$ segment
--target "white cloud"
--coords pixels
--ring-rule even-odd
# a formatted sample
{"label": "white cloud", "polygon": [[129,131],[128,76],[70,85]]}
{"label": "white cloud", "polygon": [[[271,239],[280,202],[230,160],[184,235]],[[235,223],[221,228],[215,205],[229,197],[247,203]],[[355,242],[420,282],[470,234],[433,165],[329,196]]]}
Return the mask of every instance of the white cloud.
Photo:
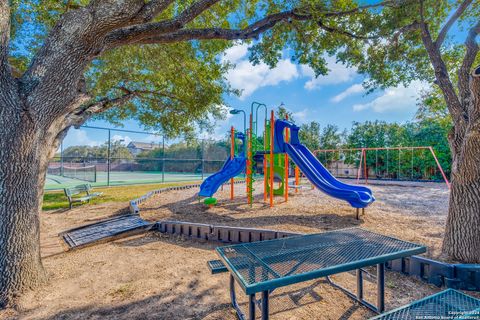
{"label": "white cloud", "polygon": [[294,112],[292,114],[293,119],[296,121],[301,122],[305,122],[307,119],[308,114],[308,110],[307,108],[300,111]]}
{"label": "white cloud", "polygon": [[427,83],[416,80],[411,83],[408,87],[401,86],[386,89],[383,94],[368,103],[362,104],[355,104],[352,109],[355,111],[371,110],[378,113],[393,111],[408,110],[415,110],[417,107],[417,99],[419,98],[421,91],[429,87]]}
{"label": "white cloud", "polygon": [[98,146],[102,144],[102,142],[90,139],[88,136],[86,131],[81,129],[76,129],[71,131],[71,137],[69,133],[69,139],[68,139],[70,143],[66,143],[69,145],[81,145],[94,146]]}
{"label": "white cloud", "polygon": [[223,58],[222,56],[222,61],[226,62],[227,61],[234,63],[238,62],[247,55],[248,51],[248,44],[238,44],[226,50],[225,50]]}
{"label": "white cloud", "polygon": [[242,44],[244,45],[237,45],[226,50],[224,57],[221,59],[224,61],[229,61],[235,64],[234,68],[228,71],[226,77],[233,88],[243,90],[239,100],[243,100],[249,96],[259,88],[267,86],[274,86],[285,81],[287,82],[299,77],[298,67],[288,59],[283,59],[279,61],[276,67],[271,68],[263,62],[255,66],[249,61],[247,56],[248,50],[248,45]]}
{"label": "white cloud", "polygon": [[118,135],[113,135],[111,139],[113,142],[117,141],[121,141],[123,145],[128,145],[132,140],[129,136],[125,135],[126,136]]}
{"label": "white cloud", "polygon": [[335,96],[331,99],[331,101],[337,103],[352,95],[363,92],[364,90],[362,84],[354,84],[339,94]]}
{"label": "white cloud", "polygon": [[343,83],[352,81],[357,74],[357,68],[350,68],[341,63],[337,63],[334,57],[325,57],[327,64],[327,68],[330,70],[327,75],[315,78],[315,74],[313,69],[307,65],[301,65],[302,76],[311,77],[304,85],[305,89],[310,90],[318,89],[323,86]]}
{"label": "white cloud", "polygon": [[156,135],[150,134],[152,135],[148,135],[146,138],[142,139],[144,142],[151,143],[161,143],[163,141],[163,137],[160,135]]}

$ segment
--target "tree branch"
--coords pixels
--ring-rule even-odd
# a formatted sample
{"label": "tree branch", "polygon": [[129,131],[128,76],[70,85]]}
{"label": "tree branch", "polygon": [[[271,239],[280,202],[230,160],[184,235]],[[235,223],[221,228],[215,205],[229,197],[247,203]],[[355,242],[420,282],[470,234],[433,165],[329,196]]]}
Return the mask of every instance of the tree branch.
{"label": "tree branch", "polygon": [[421,20],[420,25],[422,41],[425,47],[431,63],[434,69],[436,79],[438,84],[442,90],[446,103],[455,125],[461,126],[464,121],[464,117],[465,113],[451,81],[447,68],[443,60],[439,49],[433,41],[427,24],[424,15],[423,0],[420,0],[420,18]]}
{"label": "tree branch", "polygon": [[463,13],[468,7],[472,2],[474,0],[464,0],[454,13],[449,19],[446,23],[441,29],[437,38],[435,42],[436,47],[440,47],[444,41],[446,36],[448,32],[451,27],[455,22]]}
{"label": "tree branch", "polygon": [[318,20],[317,24],[320,28],[328,32],[333,33],[337,33],[355,39],[362,40],[377,39],[380,37],[378,36],[368,36],[358,35],[346,30],[344,30],[332,27],[324,24],[322,20]]}
{"label": "tree branch", "polygon": [[[192,20],[219,0],[203,0],[195,3],[176,18],[171,20],[134,26],[117,30],[108,35],[106,42],[106,49],[134,43],[168,43],[178,41],[197,40],[216,39],[231,40],[255,38],[260,34],[271,28],[280,22],[290,20],[308,20],[314,17],[307,9],[295,9],[278,13],[272,14],[258,21],[243,29],[230,29],[216,28],[194,29],[182,29],[186,23]],[[321,16],[326,17],[337,17],[350,15],[367,9],[385,6],[400,6],[412,2],[411,0],[387,0],[375,4],[360,6],[349,10],[341,11],[327,11],[317,13]],[[356,35],[348,31],[334,28],[321,23],[320,27],[329,32],[337,32],[356,39],[371,39],[372,37]]]}
{"label": "tree branch", "polygon": [[401,27],[395,32],[394,33],[392,40],[396,45],[401,34],[411,31],[417,30],[421,28],[421,24],[417,21],[414,21],[414,22],[408,25]]}
{"label": "tree branch", "polygon": [[340,16],[344,16],[353,14],[363,10],[375,8],[384,6],[388,6],[392,7],[396,6],[400,6],[403,4],[407,4],[410,2],[414,2],[410,0],[387,0],[374,4],[359,6],[355,8],[349,10],[341,11],[334,11],[326,12],[322,15],[326,17]]}
{"label": "tree branch", "polygon": [[459,79],[464,76],[468,77],[471,68],[475,60],[479,50],[479,47],[476,41],[476,38],[480,32],[480,21],[478,21],[476,25],[469,30],[465,43],[466,48],[466,52],[459,72]]}
{"label": "tree branch", "polygon": [[183,28],[186,24],[190,22],[220,0],[199,0],[183,11],[178,16],[173,19],[152,23],[141,24],[119,29],[112,32],[105,39],[107,49],[114,47],[128,44],[146,38],[156,35],[175,31]]}
{"label": "tree branch", "polygon": [[132,22],[137,23],[145,23],[152,20],[158,15],[162,12],[171,4],[176,0],[151,0],[150,2],[146,3],[136,16],[132,21]]}
{"label": "tree branch", "polygon": [[217,39],[227,40],[246,39],[254,38],[279,23],[290,20],[309,20],[311,17],[307,15],[299,15],[292,10],[269,15],[242,29],[207,28],[193,29],[184,29],[169,33],[157,35],[136,41],[135,43],[147,44],[160,43],[169,43],[181,41]]}
{"label": "tree branch", "polygon": [[122,105],[129,101],[138,95],[137,93],[128,91],[122,95],[115,98],[111,98],[105,97],[89,104],[84,105],[70,114],[67,118],[67,126],[72,126],[70,125],[78,126],[82,125],[86,121],[95,114],[103,112],[115,106]]}
{"label": "tree branch", "polygon": [[466,50],[464,58],[458,72],[458,83],[459,93],[462,101],[466,101],[471,95],[469,82],[470,80],[470,71],[479,51],[479,47],[476,41],[476,38],[480,32],[480,21],[478,21],[476,25],[471,28],[468,33],[465,43]]}

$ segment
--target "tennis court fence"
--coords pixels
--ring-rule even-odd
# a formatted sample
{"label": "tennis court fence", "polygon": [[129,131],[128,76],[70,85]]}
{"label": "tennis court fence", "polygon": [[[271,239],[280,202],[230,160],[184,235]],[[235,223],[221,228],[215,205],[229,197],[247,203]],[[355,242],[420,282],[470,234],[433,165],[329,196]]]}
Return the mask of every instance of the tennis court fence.
{"label": "tennis court fence", "polygon": [[230,146],[226,138],[217,140],[203,139],[192,141],[187,141],[179,139],[169,140],[162,136],[151,133],[126,130],[84,126],[79,129],[75,129],[70,132],[75,139],[66,139],[58,152],[49,164],[45,189],[50,190],[61,189],[87,182],[95,186],[106,186],[189,181],[199,181],[220,170],[230,153]]}

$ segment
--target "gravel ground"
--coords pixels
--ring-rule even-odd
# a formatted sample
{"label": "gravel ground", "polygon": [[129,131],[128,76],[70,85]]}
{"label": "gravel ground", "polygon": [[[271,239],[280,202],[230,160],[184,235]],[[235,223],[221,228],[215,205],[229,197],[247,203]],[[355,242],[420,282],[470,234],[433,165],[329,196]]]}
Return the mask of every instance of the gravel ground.
{"label": "gravel ground", "polygon": [[[41,215],[42,253],[49,280],[45,286],[23,296],[17,309],[0,312],[0,319],[236,319],[229,305],[228,274],[211,275],[206,266],[207,261],[216,258],[215,243],[203,243],[181,238],[151,233],[64,253],[57,235],[61,231],[113,215],[126,213],[127,203],[107,203],[99,205],[79,207],[67,212],[46,212]],[[371,185],[377,201],[369,207],[359,221],[355,220],[355,212],[349,205],[326,196],[317,190],[307,188],[291,194],[287,203],[280,197],[276,197],[274,209],[263,203],[262,187],[260,183],[256,187],[255,202],[252,207],[246,204],[245,186],[236,185],[236,198],[230,201],[228,186],[215,196],[220,200],[217,206],[209,208],[198,202],[195,189],[166,192],[152,198],[141,206],[141,217],[151,221],[167,219],[233,226],[252,227],[301,232],[316,232],[356,226],[429,246],[427,256],[441,258],[440,249],[448,202],[448,191],[443,184]],[[272,319],[366,319],[374,314],[360,306],[320,279],[276,290],[272,298]],[[440,290],[413,278],[393,272],[386,272],[386,308],[391,309]],[[350,288],[354,286],[353,275],[345,274],[335,278]],[[366,297],[374,301],[374,284],[366,282]]]}

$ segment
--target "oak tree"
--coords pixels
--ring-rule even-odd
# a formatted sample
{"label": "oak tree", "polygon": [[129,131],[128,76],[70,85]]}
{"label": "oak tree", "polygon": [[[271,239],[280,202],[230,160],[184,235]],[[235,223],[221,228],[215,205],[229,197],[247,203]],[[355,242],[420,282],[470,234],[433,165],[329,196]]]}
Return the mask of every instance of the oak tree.
{"label": "oak tree", "polygon": [[[92,117],[105,117],[115,122],[132,117],[147,125],[174,135],[206,124],[207,114],[220,115],[223,93],[232,91],[223,77],[226,67],[217,56],[236,41],[251,41],[250,58],[255,63],[264,61],[273,67],[287,47],[293,61],[311,66],[317,75],[327,74],[325,55],[335,55],[339,61],[358,68],[368,79],[365,85],[369,88],[385,87],[417,79],[436,82],[442,92],[454,124],[450,137],[453,158],[452,187],[444,250],[454,258],[470,262],[480,262],[480,234],[476,228],[480,221],[480,129],[479,72],[472,68],[478,58],[477,34],[480,30],[478,3],[473,1],[427,0],[387,0],[365,5],[353,0],[323,0],[74,0],[0,0],[0,305],[6,305],[25,289],[38,285],[44,278],[39,245],[39,217],[48,162],[71,127],[80,125]],[[447,33],[459,18],[468,30],[464,45],[452,43]],[[453,74],[458,80],[455,85],[452,80]]]}

